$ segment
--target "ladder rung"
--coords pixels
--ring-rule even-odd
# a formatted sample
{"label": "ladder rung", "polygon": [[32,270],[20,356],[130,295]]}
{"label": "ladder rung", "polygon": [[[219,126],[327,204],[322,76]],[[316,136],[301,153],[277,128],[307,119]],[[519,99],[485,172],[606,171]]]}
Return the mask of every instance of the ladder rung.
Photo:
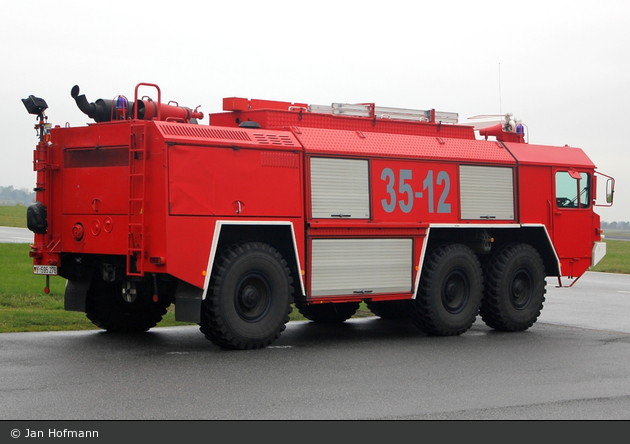
{"label": "ladder rung", "polygon": [[[134,207],[137,202],[144,206],[145,198],[146,174],[146,164],[147,158],[146,151],[146,140],[143,133],[144,124],[132,129],[131,141],[129,147],[129,187],[128,228],[128,239],[127,262],[126,271],[128,275],[137,276],[144,276],[144,267],[143,256],[145,252],[144,245],[144,213],[134,214],[133,211]],[[138,257],[137,267],[136,271],[131,271],[132,256]],[[136,244],[133,242],[134,236],[140,236],[140,247],[129,246]],[[132,222],[138,218],[142,222]],[[141,185],[137,183],[136,179],[141,180]]]}

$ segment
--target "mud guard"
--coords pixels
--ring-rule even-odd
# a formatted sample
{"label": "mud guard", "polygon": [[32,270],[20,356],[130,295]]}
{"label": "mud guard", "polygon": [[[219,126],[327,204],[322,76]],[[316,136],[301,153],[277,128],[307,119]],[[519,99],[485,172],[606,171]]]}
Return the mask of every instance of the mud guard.
{"label": "mud guard", "polygon": [[177,285],[175,307],[175,319],[179,322],[183,322],[200,323],[201,303],[202,303],[203,289],[197,287],[181,280]]}
{"label": "mud guard", "polygon": [[86,312],[86,297],[91,283],[92,273],[88,273],[85,275],[81,276],[81,280],[73,280],[67,279],[64,296],[64,310],[69,311]]}

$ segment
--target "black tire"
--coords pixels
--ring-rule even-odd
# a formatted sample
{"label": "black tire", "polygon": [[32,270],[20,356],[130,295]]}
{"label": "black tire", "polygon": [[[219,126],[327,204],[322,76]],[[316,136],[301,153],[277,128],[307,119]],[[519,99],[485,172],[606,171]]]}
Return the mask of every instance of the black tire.
{"label": "black tire", "polygon": [[480,311],[481,316],[486,325],[496,330],[513,332],[526,330],[535,323],[541,312],[545,300],[546,286],[546,276],[543,262],[537,250],[528,244],[511,243],[499,248],[492,256],[485,270],[486,280],[486,285]]}
{"label": "black tire", "polygon": [[207,339],[225,349],[255,349],[266,347],[278,338],[285,329],[292,309],[291,305],[293,292],[292,279],[286,262],[276,250],[267,244],[256,242],[234,244],[226,249],[216,260],[208,294],[202,305],[200,329]]}
{"label": "black tire", "polygon": [[460,335],[469,329],[475,321],[481,301],[483,289],[483,278],[481,266],[474,252],[468,247],[462,244],[445,244],[434,248],[427,257],[423,266],[418,295],[409,306],[411,320],[419,329],[429,335],[436,336],[447,336]]}
{"label": "black tire", "polygon": [[100,273],[96,272],[86,296],[86,316],[95,326],[111,332],[144,332],[156,326],[166,313],[171,298],[158,292],[159,299],[154,300],[153,282],[147,279],[135,282],[136,290],[136,298],[128,303],[123,297],[123,285],[121,281],[107,282],[102,280]]}
{"label": "black tire", "polygon": [[409,316],[409,310],[410,300],[375,301],[365,300],[367,307],[377,316],[383,319],[392,320],[398,320],[407,319]]}
{"label": "black tire", "polygon": [[316,323],[329,324],[343,323],[354,315],[360,306],[359,302],[336,303],[308,304],[300,302],[295,304],[301,314],[308,319]]}

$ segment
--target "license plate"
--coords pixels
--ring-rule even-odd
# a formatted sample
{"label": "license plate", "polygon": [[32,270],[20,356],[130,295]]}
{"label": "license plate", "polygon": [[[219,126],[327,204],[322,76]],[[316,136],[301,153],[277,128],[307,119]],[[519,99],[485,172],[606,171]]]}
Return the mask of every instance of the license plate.
{"label": "license plate", "polygon": [[34,265],[33,268],[33,273],[37,275],[57,275],[57,266],[52,266]]}

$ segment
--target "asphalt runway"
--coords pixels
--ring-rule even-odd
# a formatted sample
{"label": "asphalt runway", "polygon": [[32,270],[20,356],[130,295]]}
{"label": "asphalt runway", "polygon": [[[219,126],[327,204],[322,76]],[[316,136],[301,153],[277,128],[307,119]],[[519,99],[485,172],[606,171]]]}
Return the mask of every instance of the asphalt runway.
{"label": "asphalt runway", "polygon": [[427,337],[409,323],[386,321],[376,318],[352,319],[340,325],[327,326],[305,321],[290,322],[281,338],[266,349],[251,351],[224,351],[207,341],[196,326],[159,328],[138,335],[121,335],[98,331],[23,333],[0,334],[0,418],[7,420],[195,420],[630,420],[630,276],[587,272],[571,289],[548,286],[546,305],[537,324],[522,333],[499,333],[487,328],[479,318],[469,331],[458,337]]}
{"label": "asphalt runway", "polygon": [[0,243],[33,243],[34,237],[33,233],[29,230],[25,228],[7,227],[0,226]]}

